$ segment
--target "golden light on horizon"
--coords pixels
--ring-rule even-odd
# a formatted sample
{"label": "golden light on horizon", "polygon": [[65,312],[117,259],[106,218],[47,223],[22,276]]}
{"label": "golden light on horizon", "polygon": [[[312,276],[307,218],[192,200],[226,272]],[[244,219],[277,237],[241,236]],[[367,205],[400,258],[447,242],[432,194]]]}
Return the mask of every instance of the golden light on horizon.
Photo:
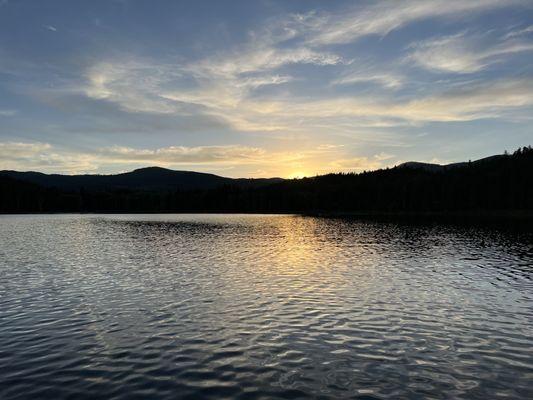
{"label": "golden light on horizon", "polygon": [[287,177],[289,179],[300,179],[306,177],[312,176],[313,174],[312,174],[301,170],[290,173]]}

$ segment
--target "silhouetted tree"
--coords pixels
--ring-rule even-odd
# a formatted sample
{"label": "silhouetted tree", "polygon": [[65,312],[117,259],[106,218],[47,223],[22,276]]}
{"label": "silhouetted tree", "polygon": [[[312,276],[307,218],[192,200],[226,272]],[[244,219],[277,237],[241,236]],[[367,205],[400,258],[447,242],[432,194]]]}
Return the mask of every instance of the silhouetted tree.
{"label": "silhouetted tree", "polygon": [[6,213],[27,212],[318,212],[391,213],[416,213],[492,212],[506,210],[533,210],[533,149],[529,145],[516,150],[512,153],[439,169],[402,167],[389,168],[372,172],[331,174],[295,180],[288,180],[262,185],[254,185],[248,182],[230,183],[222,180],[220,185],[207,189],[183,189],[179,187],[144,190],[126,186],[120,189],[93,186],[74,188],[48,187],[14,179],[0,173],[0,212]]}

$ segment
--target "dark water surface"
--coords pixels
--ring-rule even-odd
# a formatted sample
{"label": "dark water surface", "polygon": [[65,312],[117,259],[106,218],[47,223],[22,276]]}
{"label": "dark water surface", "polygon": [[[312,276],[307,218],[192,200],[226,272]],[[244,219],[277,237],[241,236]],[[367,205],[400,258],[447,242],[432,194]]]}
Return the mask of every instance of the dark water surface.
{"label": "dark water surface", "polygon": [[133,399],[198,399],[397,398],[532,399],[533,395],[533,251],[530,235],[478,228],[404,225],[292,216],[222,215],[52,215],[44,216],[0,216],[0,399]]}

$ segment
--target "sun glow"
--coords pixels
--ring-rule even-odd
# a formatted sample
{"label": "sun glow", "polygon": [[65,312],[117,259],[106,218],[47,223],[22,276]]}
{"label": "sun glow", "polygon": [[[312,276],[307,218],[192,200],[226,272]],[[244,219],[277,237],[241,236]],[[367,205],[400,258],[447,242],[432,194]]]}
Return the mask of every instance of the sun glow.
{"label": "sun glow", "polygon": [[307,172],[301,171],[296,171],[292,173],[291,173],[286,177],[289,179],[300,179],[302,178],[311,176],[312,174]]}

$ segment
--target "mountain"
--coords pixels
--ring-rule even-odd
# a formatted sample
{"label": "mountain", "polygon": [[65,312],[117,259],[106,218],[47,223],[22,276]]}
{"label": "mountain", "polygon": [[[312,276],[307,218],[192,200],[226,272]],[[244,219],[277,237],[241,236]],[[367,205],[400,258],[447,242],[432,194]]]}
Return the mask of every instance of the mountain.
{"label": "mountain", "polygon": [[447,168],[449,166],[445,165],[441,165],[439,164],[427,163],[410,161],[401,164],[396,167],[397,168],[412,169],[416,169],[434,172],[441,171]]}
{"label": "mountain", "polygon": [[44,187],[66,190],[83,190],[124,189],[155,190],[175,189],[186,190],[200,190],[211,189],[225,185],[235,185],[256,187],[281,181],[281,178],[259,179],[235,179],[223,177],[212,174],[187,171],[179,171],[156,167],[147,167],[125,173],[110,175],[70,175],[48,174],[36,172],[0,171],[0,174],[15,179],[40,185]]}
{"label": "mountain", "polygon": [[506,156],[504,155],[495,155],[473,161],[453,163],[441,165],[441,164],[419,162],[411,161],[400,164],[395,168],[402,168],[421,169],[434,172],[448,170],[455,168],[465,167],[469,165],[478,165],[495,161],[500,160]]}
{"label": "mountain", "polygon": [[361,173],[338,173],[300,179],[232,179],[209,174],[154,168],[145,168],[122,174],[69,176],[7,171],[0,172],[0,213],[23,212],[283,212],[321,214],[394,215],[498,215],[533,216],[533,148],[525,147],[511,154],[498,155],[475,161],[443,165],[410,162],[396,167]]}

